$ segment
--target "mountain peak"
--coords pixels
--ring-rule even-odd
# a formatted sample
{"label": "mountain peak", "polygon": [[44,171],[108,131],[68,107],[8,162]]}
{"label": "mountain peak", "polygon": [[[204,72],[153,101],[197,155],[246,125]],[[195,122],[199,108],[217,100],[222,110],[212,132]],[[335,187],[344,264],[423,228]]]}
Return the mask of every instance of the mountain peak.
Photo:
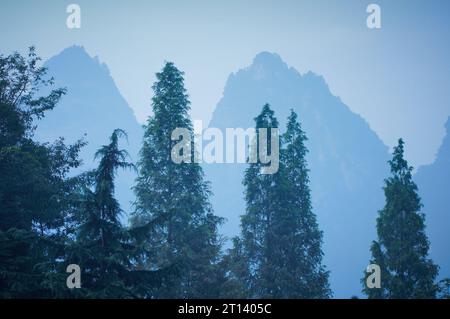
{"label": "mountain peak", "polygon": [[59,54],[55,55],[54,59],[55,58],[64,58],[73,59],[75,58],[76,60],[83,59],[92,59],[92,58],[86,51],[83,45],[73,45],[71,46],[66,48],[62,50]]}
{"label": "mountain peak", "polygon": [[[102,76],[110,77],[110,72],[106,64],[100,62],[98,56],[92,57],[82,45],[73,45],[64,49],[58,54],[50,58],[45,64],[47,68],[58,74],[57,80],[62,80],[69,79],[77,81],[85,80],[97,76]],[[75,76],[68,76],[69,73]]]}
{"label": "mountain peak", "polygon": [[[77,173],[81,170],[94,168],[97,164],[93,159],[95,153],[107,140],[113,130],[119,127],[127,132],[129,141],[128,150],[132,158],[136,160],[142,138],[142,131],[141,127],[134,117],[133,111],[121,95],[105,64],[101,63],[99,58],[89,54],[84,47],[75,45],[65,49],[49,59],[45,64],[48,69],[48,75],[55,78],[55,87],[63,87],[67,89],[67,93],[61,100],[56,108],[46,114],[45,118],[40,121],[36,133],[36,138],[42,142],[50,142],[59,136],[63,136],[68,143],[72,143],[83,137],[89,143],[80,150],[80,157],[83,161],[84,165],[73,172]],[[120,172],[117,176],[117,186],[116,195],[124,211],[130,211],[133,194],[131,190],[135,176],[134,172]]]}
{"label": "mountain peak", "polygon": [[280,67],[287,68],[286,64],[277,53],[273,53],[265,51],[259,53],[254,57],[253,61],[253,65],[261,65],[273,67]]}
{"label": "mountain peak", "polygon": [[261,67],[265,69],[269,69],[273,70],[280,69],[287,69],[288,67],[287,65],[281,58],[277,53],[273,53],[265,51],[258,53],[253,59],[252,67],[257,67],[255,68]]}
{"label": "mountain peak", "polygon": [[285,62],[281,58],[278,54],[265,51],[259,53],[255,56],[251,65],[245,69],[240,71],[247,72],[253,79],[257,80],[261,80],[273,78],[278,78],[282,74],[284,74],[289,71],[289,68]]}

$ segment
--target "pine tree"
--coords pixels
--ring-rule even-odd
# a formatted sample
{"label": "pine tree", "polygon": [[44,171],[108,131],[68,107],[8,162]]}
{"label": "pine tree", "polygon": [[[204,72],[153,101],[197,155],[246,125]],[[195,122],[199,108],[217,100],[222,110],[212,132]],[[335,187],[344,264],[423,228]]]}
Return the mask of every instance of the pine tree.
{"label": "pine tree", "polygon": [[249,288],[251,285],[249,273],[247,256],[241,238],[237,236],[232,239],[232,247],[227,250],[220,262],[220,277],[219,281],[220,293],[218,297],[228,299],[244,299],[250,296]]}
{"label": "pine tree", "polygon": [[[321,250],[322,234],[319,229],[311,206],[308,173],[305,157],[307,150],[304,144],[306,137],[297,121],[297,115],[292,112],[288,120],[287,132],[282,136],[281,142],[280,163],[278,171],[274,174],[262,174],[260,161],[250,164],[245,174],[244,183],[246,189],[247,213],[241,218],[243,254],[243,259],[247,264],[246,271],[240,271],[241,281],[249,283],[249,297],[266,298],[327,298],[330,294],[328,282],[328,275],[321,263],[323,254]],[[259,128],[270,128],[268,135],[268,143],[273,128],[278,128],[278,121],[267,103],[259,116],[255,118],[257,131],[257,145],[259,145]],[[268,152],[271,153],[271,146],[269,142]]]}
{"label": "pine tree", "polygon": [[[272,220],[276,209],[277,193],[273,191],[279,184],[278,174],[262,174],[261,170],[266,164],[261,163],[259,153],[260,128],[265,128],[268,130],[267,135],[267,141],[271,141],[272,129],[278,129],[278,122],[268,104],[265,104],[260,114],[255,118],[256,126],[255,147],[252,151],[256,153],[256,162],[250,164],[246,170],[243,183],[245,187],[245,197],[247,204],[246,213],[241,218],[242,242],[244,249],[245,259],[247,263],[247,278],[240,279],[248,284],[249,297],[254,298],[275,298],[279,297],[281,292],[275,281],[275,270],[273,262],[275,251],[275,243],[272,230]],[[271,145],[267,142],[267,153],[271,152]]]}
{"label": "pine tree", "polygon": [[328,273],[322,264],[322,233],[319,229],[315,215],[312,210],[307,163],[306,156],[308,151],[305,145],[307,139],[306,134],[302,131],[301,126],[297,119],[297,115],[292,109],[288,119],[286,132],[283,136],[283,148],[281,152],[281,161],[283,165],[280,174],[283,180],[283,186],[280,207],[281,211],[277,216],[276,230],[278,237],[279,255],[277,259],[283,261],[279,266],[277,282],[283,282],[283,297],[290,298],[328,298],[331,294],[328,282]]}
{"label": "pine tree", "polygon": [[364,291],[369,298],[435,298],[439,288],[435,282],[438,272],[438,267],[428,257],[429,243],[425,231],[425,216],[421,211],[422,205],[418,193],[418,189],[412,178],[412,169],[404,158],[404,143],[401,138],[394,150],[393,157],[389,162],[392,175],[385,180],[384,190],[386,201],[384,208],[380,210],[377,220],[377,227],[378,241],[373,242],[371,248],[372,258],[370,263],[379,265],[381,272],[381,288],[369,288],[365,285],[367,276],[363,279]]}
{"label": "pine tree", "polygon": [[143,146],[140,153],[140,161],[138,162],[139,174],[135,188],[136,198],[136,210],[132,219],[132,224],[137,226],[150,220],[160,220],[159,224],[147,241],[147,245],[154,248],[155,253],[141,259],[142,266],[148,269],[176,264],[180,269],[180,275],[171,277],[164,282],[162,287],[150,293],[152,298],[217,297],[217,266],[221,243],[216,229],[222,220],[213,214],[209,202],[210,191],[209,186],[204,180],[203,171],[197,163],[176,163],[172,161],[171,154],[173,146],[179,142],[171,140],[172,132],[177,128],[188,129],[192,144],[190,158],[194,156],[192,123],[188,115],[190,104],[184,85],[183,73],[176,68],[173,63],[166,63],[162,71],[157,74],[157,82],[153,85],[154,95],[152,99],[153,116],[149,118],[145,131]]}

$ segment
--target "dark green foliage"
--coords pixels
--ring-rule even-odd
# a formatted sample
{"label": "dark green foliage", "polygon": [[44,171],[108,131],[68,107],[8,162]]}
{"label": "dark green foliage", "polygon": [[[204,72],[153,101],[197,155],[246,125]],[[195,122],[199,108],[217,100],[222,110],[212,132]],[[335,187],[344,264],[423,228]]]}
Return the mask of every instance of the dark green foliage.
{"label": "dark green foliage", "polygon": [[443,299],[450,299],[450,278],[448,278],[441,280],[439,283],[439,287],[438,298]]}
{"label": "dark green foliage", "polygon": [[153,271],[137,270],[133,262],[140,252],[138,239],[136,235],[139,231],[134,229],[128,230],[120,224],[120,216],[122,212],[118,203],[114,196],[114,179],[118,169],[133,169],[134,165],[126,161],[128,155],[125,150],[120,150],[118,143],[120,137],[126,137],[126,133],[117,128],[111,135],[109,144],[101,147],[94,156],[100,160],[98,168],[87,175],[87,181],[91,180],[90,187],[83,187],[81,194],[81,203],[79,213],[77,217],[78,223],[75,242],[69,248],[68,262],[80,265],[82,272],[82,289],[75,294],[89,298],[133,298],[145,296],[145,291],[158,284],[160,278],[166,270],[157,270]]}
{"label": "dark green foliage", "polygon": [[[115,178],[118,170],[135,168],[127,161],[128,153],[119,147],[120,138],[127,136],[121,129],[114,130],[107,145],[102,146],[94,156],[99,160],[97,169],[71,178],[71,170],[81,165],[78,155],[85,142],[81,141],[67,147],[62,137],[51,144],[39,143],[32,139],[38,120],[55,107],[65,90],[52,88],[52,80],[45,77],[46,70],[39,66],[39,59],[31,47],[27,58],[17,54],[0,57],[0,298],[327,298],[331,296],[328,281],[329,273],[322,264],[322,235],[312,209],[307,163],[306,136],[293,110],[288,119],[287,130],[281,137],[279,170],[273,174],[263,174],[265,165],[259,161],[249,164],[244,177],[245,194],[247,209],[241,220],[242,235],[233,239],[233,245],[223,257],[218,229],[222,219],[214,215],[209,202],[210,190],[199,163],[174,163],[171,158],[173,146],[181,141],[170,139],[175,128],[188,129],[191,160],[196,153],[192,125],[188,115],[189,102],[183,82],[183,74],[170,62],[157,75],[152,102],[154,115],[148,119],[138,167],[139,175],[135,185],[136,200],[130,228],[120,223],[122,211],[115,197]],[[412,179],[412,170],[404,158],[404,142],[400,140],[390,163],[392,176],[386,179],[385,193],[386,203],[377,220],[378,240],[371,245],[372,261],[381,267],[382,289],[364,289],[369,298],[449,298],[449,279],[436,283],[438,268],[428,257],[429,243],[425,233],[425,222],[417,187]],[[279,123],[267,103],[255,120],[257,128],[269,128],[269,140]],[[66,285],[66,267],[73,263],[81,266],[81,289],[69,289]],[[272,153],[273,145],[268,143],[268,152]]]}
{"label": "dark green foliage", "polygon": [[284,261],[278,265],[279,270],[277,280],[284,283],[284,296],[290,298],[328,298],[331,294],[328,282],[328,273],[322,264],[323,253],[321,248],[322,242],[322,233],[319,229],[315,215],[312,210],[307,163],[306,156],[308,151],[305,145],[307,138],[299,123],[295,112],[291,111],[288,120],[286,133],[282,137],[283,147],[281,151],[281,160],[282,164],[280,172],[284,186],[280,190],[280,206],[281,210],[275,223],[276,229],[279,234],[278,244],[280,253],[277,260]]}
{"label": "dark green foliage", "polygon": [[66,177],[70,169],[79,166],[78,153],[84,142],[79,142],[72,146],[66,146],[62,138],[51,145],[38,143],[32,140],[36,119],[42,118],[45,112],[54,108],[59,99],[64,93],[63,89],[52,90],[46,95],[39,95],[39,90],[51,86],[52,81],[45,78],[46,70],[38,66],[39,60],[32,47],[26,59],[17,53],[9,56],[0,56],[0,213],[0,284],[1,288],[0,297],[7,298],[51,297],[60,296],[59,285],[55,283],[60,265],[60,258],[63,254],[67,234],[65,226],[71,211],[70,195],[75,187],[76,180]]}
{"label": "dark green foliage", "polygon": [[[164,281],[162,287],[150,292],[150,296],[156,298],[194,297],[213,297],[218,295],[216,281],[218,277],[217,265],[220,249],[220,239],[217,233],[217,227],[222,220],[212,213],[208,198],[210,194],[209,185],[205,182],[201,167],[195,163],[174,163],[171,158],[172,147],[179,141],[171,141],[171,134],[175,128],[188,128],[193,142],[192,124],[187,112],[190,107],[183,81],[183,74],[171,63],[166,63],[162,71],[157,74],[157,82],[153,85],[154,95],[152,100],[153,116],[148,119],[138,165],[139,175],[135,188],[136,199],[136,210],[132,219],[132,225],[138,226],[151,220],[160,220],[145,244],[153,248],[153,253],[141,257],[141,266],[147,270],[177,264],[180,268],[180,276],[173,276]],[[192,147],[192,157],[196,150]]]}
{"label": "dark green foliage", "polygon": [[[233,284],[245,283],[244,288],[248,297],[257,298],[326,298],[330,296],[328,281],[328,273],[322,265],[322,253],[321,248],[322,236],[311,207],[308,173],[305,157],[307,150],[304,144],[306,137],[297,121],[297,116],[293,111],[290,116],[286,133],[281,137],[280,160],[279,170],[274,174],[262,174],[260,161],[250,164],[245,173],[244,183],[246,190],[247,212],[241,218],[242,239],[235,239],[233,248],[226,258],[236,261],[228,275],[229,285]],[[257,128],[271,128],[268,133],[268,141],[273,128],[278,128],[278,121],[267,103],[259,116],[255,118]],[[272,147],[268,144],[269,154]],[[258,143],[259,130],[257,133]]]}
{"label": "dark green foliage", "polygon": [[[275,234],[272,230],[272,224],[274,216],[278,207],[277,202],[279,193],[276,192],[277,188],[281,186],[280,174],[261,174],[261,170],[263,165],[259,160],[259,131],[257,130],[256,140],[257,147],[258,161],[249,165],[245,172],[244,185],[246,188],[245,197],[248,204],[246,214],[241,217],[242,236],[242,240],[247,268],[248,277],[245,281],[249,283],[249,297],[270,298],[270,297],[277,298],[280,292],[275,281],[275,266],[273,262],[275,252],[276,239],[274,238]],[[278,128],[278,122],[268,104],[266,104],[259,116],[255,118],[256,125],[256,129],[263,128]],[[269,141],[272,131],[268,131],[267,135]]]}
{"label": "dark green foliage", "polygon": [[232,248],[228,249],[220,263],[221,274],[222,276],[220,286],[221,287],[220,298],[242,298],[240,299],[248,298],[250,294],[249,288],[251,284],[248,267],[248,262],[242,241],[239,237],[232,238]]}
{"label": "dark green foliage", "polygon": [[114,178],[118,169],[129,168],[133,165],[125,161],[127,156],[125,151],[118,148],[118,138],[126,134],[120,130],[115,130],[110,139],[110,144],[102,146],[94,157],[101,159],[98,168],[91,174],[93,190],[85,186],[83,190],[82,204],[78,218],[79,224],[76,234],[76,240],[72,247],[74,256],[70,258],[71,263],[80,265],[82,272],[82,288],[86,297],[97,298],[108,298],[131,297],[132,295],[125,279],[127,271],[130,266],[126,248],[127,240],[125,230],[120,223],[119,218],[122,212],[117,201],[114,197]]}
{"label": "dark green foliage", "polygon": [[393,158],[389,162],[391,169],[391,176],[385,180],[384,190],[386,201],[385,207],[379,213],[377,220],[377,227],[378,241],[374,241],[371,247],[372,258],[370,263],[379,265],[381,269],[381,288],[374,288],[370,289],[365,286],[365,278],[363,279],[364,291],[369,298],[435,298],[438,288],[435,282],[438,272],[438,267],[428,258],[429,242],[425,233],[425,216],[420,211],[422,207],[416,185],[412,179],[412,169],[404,158],[404,141],[400,139],[398,145],[394,149]]}

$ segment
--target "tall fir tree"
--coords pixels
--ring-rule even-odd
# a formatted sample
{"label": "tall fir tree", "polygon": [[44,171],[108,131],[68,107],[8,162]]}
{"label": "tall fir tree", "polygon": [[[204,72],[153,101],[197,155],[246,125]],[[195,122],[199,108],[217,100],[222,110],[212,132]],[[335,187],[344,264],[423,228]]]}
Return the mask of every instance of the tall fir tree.
{"label": "tall fir tree", "polygon": [[241,280],[247,283],[248,294],[252,298],[276,298],[280,296],[281,292],[275,281],[276,271],[273,263],[275,256],[275,238],[271,228],[274,214],[276,209],[277,194],[274,190],[279,186],[279,174],[261,174],[265,164],[260,161],[259,128],[267,128],[267,153],[269,154],[271,150],[271,146],[269,142],[273,133],[272,129],[278,129],[278,122],[268,104],[265,104],[260,114],[255,118],[256,126],[256,133],[254,147],[251,151],[256,153],[256,162],[250,164],[246,170],[243,183],[245,187],[245,197],[247,204],[246,213],[241,218],[242,242],[244,253],[244,258],[247,264],[247,276]]}
{"label": "tall fir tree", "polygon": [[316,217],[312,210],[311,198],[309,184],[309,170],[307,166],[306,156],[308,151],[305,145],[307,138],[301,127],[300,123],[297,119],[297,115],[292,109],[287,121],[287,131],[282,135],[283,143],[281,154],[282,167],[280,174],[283,181],[283,186],[280,204],[281,211],[278,215],[276,227],[280,255],[278,259],[283,261],[279,264],[278,281],[284,283],[283,297],[290,298],[327,298],[331,296],[328,280],[329,275],[322,263],[322,233],[319,229]]}
{"label": "tall fir tree", "polygon": [[[288,120],[287,132],[281,137],[280,165],[276,174],[263,174],[261,169],[264,165],[259,160],[255,163],[251,163],[245,173],[244,183],[246,190],[247,212],[241,218],[242,236],[242,250],[235,246],[231,253],[241,252],[242,258],[247,264],[244,272],[240,266],[240,281],[247,283],[249,297],[264,298],[327,298],[331,294],[328,282],[328,273],[322,265],[322,253],[321,248],[322,236],[311,208],[308,172],[305,156],[307,152],[304,142],[306,137],[297,120],[296,114],[292,112]],[[269,128],[268,139],[268,153],[271,153],[270,137],[273,128],[278,128],[278,121],[267,103],[259,116],[255,118],[257,131],[257,144],[259,152],[259,128]]]}
{"label": "tall fir tree", "polygon": [[132,218],[132,225],[139,225],[150,220],[160,220],[159,224],[147,241],[148,245],[154,248],[155,253],[144,257],[141,261],[142,266],[146,268],[162,267],[176,264],[180,270],[179,275],[167,279],[161,287],[150,293],[153,298],[181,298],[216,297],[218,294],[216,281],[218,276],[217,266],[220,254],[221,242],[217,229],[222,220],[213,214],[209,201],[210,191],[209,186],[204,180],[203,172],[199,164],[194,162],[174,163],[171,156],[173,146],[181,141],[172,139],[172,132],[177,128],[184,128],[188,130],[191,140],[191,151],[188,157],[192,159],[196,151],[193,144],[194,138],[192,124],[188,114],[190,103],[184,87],[183,73],[176,68],[173,63],[168,62],[156,76],[158,81],[153,85],[154,95],[152,99],[153,116],[149,118],[145,130],[144,140],[138,164],[139,173],[135,187],[136,199],[136,210]]}
{"label": "tall fir tree", "polygon": [[438,267],[428,258],[429,244],[425,231],[425,216],[421,211],[422,205],[418,193],[418,189],[412,178],[412,169],[404,158],[404,143],[401,138],[394,149],[393,157],[389,162],[392,175],[385,180],[384,190],[386,201],[384,208],[380,210],[377,220],[377,228],[378,240],[373,242],[371,248],[372,258],[370,263],[379,265],[381,272],[381,288],[368,288],[366,284],[367,273],[363,279],[363,290],[369,298],[393,298],[397,299],[416,298],[435,298],[438,291],[438,286],[435,281],[438,274]]}
{"label": "tall fir tree", "polygon": [[249,298],[250,294],[251,279],[249,273],[247,255],[241,238],[237,236],[232,239],[232,245],[225,253],[220,263],[221,276],[219,282],[220,291],[219,298],[234,299],[236,298],[241,299]]}

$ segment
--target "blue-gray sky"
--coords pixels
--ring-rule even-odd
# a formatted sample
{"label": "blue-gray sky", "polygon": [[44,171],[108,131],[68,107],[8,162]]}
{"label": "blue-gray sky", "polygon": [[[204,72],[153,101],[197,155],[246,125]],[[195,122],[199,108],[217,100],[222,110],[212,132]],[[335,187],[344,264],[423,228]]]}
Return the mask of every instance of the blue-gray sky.
{"label": "blue-gray sky", "polygon": [[[42,56],[47,58],[74,44],[83,45],[88,52],[107,64],[118,87],[141,123],[150,113],[151,85],[165,60],[172,61],[185,72],[186,86],[191,97],[193,118],[208,121],[216,104],[221,97],[227,77],[232,72],[249,65],[256,54],[262,51],[276,52],[291,66],[303,73],[310,70],[324,76],[333,93],[338,96],[355,112],[363,116],[388,146],[393,146],[399,136],[407,141],[407,155],[414,166],[432,162],[444,134],[444,124],[450,112],[450,0],[402,0],[390,1],[372,0],[284,1],[230,0],[224,1],[202,0],[148,0],[144,1],[82,0],[61,1],[1,0],[0,5],[0,52],[5,53],[16,51],[25,52],[26,46],[35,45]],[[371,3],[379,4],[381,8],[382,29],[372,31],[366,27],[366,6]],[[81,6],[81,29],[67,29],[66,24],[66,8],[71,2]]]}

